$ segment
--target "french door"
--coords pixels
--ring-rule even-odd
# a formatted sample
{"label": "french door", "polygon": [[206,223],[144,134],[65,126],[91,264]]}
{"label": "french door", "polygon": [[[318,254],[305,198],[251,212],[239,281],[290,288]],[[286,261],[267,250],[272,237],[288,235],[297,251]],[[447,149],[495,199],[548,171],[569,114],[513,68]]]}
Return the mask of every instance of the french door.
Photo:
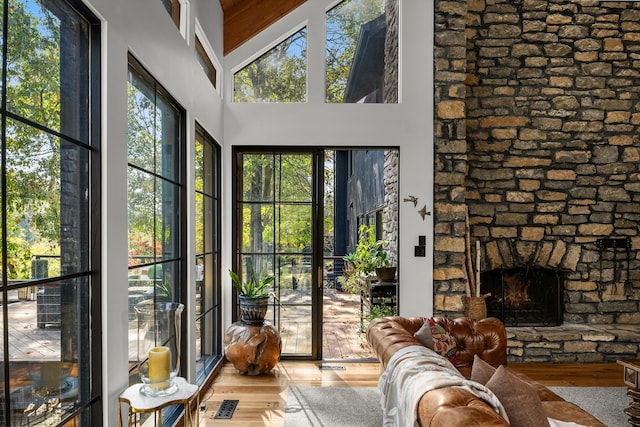
{"label": "french door", "polygon": [[[234,152],[234,176],[236,181],[234,227],[234,270],[240,274],[243,280],[253,275],[257,279],[271,275],[275,277],[275,291],[279,302],[272,301],[267,317],[279,330],[282,338],[282,356],[315,359],[321,359],[322,281],[323,227],[323,149],[288,149],[236,148]],[[236,298],[234,298],[234,313],[237,313]]]}

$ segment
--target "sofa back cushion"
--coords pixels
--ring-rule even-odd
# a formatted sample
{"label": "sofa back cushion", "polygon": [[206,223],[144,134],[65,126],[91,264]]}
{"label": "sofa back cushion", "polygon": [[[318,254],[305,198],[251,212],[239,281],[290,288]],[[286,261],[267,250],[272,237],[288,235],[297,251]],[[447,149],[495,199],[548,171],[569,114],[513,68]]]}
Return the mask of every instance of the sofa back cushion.
{"label": "sofa back cushion", "polygon": [[[473,361],[473,356],[477,354],[491,365],[496,367],[507,362],[507,344],[506,331],[502,322],[494,318],[483,319],[478,321],[467,318],[452,319],[436,316],[434,321],[445,328],[456,340],[456,366],[465,377],[469,378]],[[410,345],[422,345],[414,335],[425,323],[426,317],[412,317],[390,316],[375,319],[371,322],[367,331],[367,339],[384,368],[393,355],[400,349]]]}
{"label": "sofa back cushion", "polygon": [[443,326],[456,340],[456,361],[455,365],[465,377],[470,378],[474,355],[478,355],[482,359],[494,367],[507,364],[507,343],[506,330],[503,323],[499,319],[493,318],[487,318],[479,320],[474,320],[464,317],[454,319],[438,316],[434,318],[435,322]]}

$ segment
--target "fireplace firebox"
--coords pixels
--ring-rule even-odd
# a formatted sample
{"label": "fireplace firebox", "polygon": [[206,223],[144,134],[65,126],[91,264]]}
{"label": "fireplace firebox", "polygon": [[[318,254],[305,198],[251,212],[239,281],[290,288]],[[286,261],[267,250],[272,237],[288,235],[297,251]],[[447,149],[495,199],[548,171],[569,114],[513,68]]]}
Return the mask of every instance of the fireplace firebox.
{"label": "fireplace firebox", "polygon": [[497,269],[481,273],[481,288],[482,294],[490,294],[486,300],[487,306],[487,316],[500,318],[506,326],[557,326],[562,324],[563,305],[562,298],[564,285],[561,271],[557,270],[535,267],[519,267],[506,269]]}

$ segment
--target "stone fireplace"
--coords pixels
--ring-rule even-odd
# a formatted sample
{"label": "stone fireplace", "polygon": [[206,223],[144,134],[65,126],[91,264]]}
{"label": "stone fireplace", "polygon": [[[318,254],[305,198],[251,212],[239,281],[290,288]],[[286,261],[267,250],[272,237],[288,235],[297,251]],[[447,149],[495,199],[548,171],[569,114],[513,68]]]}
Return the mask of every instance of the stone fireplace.
{"label": "stone fireplace", "polygon": [[434,102],[435,106],[434,143],[434,312],[455,317],[464,311],[466,283],[472,273],[466,270],[466,229],[472,240],[482,242],[482,272],[501,271],[528,266],[562,272],[562,327],[510,327],[510,355],[528,361],[603,361],[626,355],[640,356],[637,331],[640,321],[640,85],[640,2],[621,2],[541,0],[434,0]]}

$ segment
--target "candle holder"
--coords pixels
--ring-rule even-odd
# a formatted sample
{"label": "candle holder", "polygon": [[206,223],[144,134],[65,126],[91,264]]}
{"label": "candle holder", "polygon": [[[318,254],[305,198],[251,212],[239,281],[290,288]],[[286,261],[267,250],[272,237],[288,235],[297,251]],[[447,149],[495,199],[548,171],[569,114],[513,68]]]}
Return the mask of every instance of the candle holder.
{"label": "candle holder", "polygon": [[178,386],[175,380],[180,369],[181,314],[184,308],[184,304],[176,303],[154,303],[151,301],[138,304],[135,308],[138,319],[138,362],[140,377],[143,385],[140,389],[141,393],[147,396],[154,397],[170,395],[178,391]]}
{"label": "candle holder", "polygon": [[171,351],[169,347],[163,346],[151,348],[148,354],[148,361],[141,367],[140,374],[143,385],[139,391],[143,394],[151,397],[166,396],[174,393],[179,389],[175,380],[177,376],[177,369],[174,369],[171,362]]}

